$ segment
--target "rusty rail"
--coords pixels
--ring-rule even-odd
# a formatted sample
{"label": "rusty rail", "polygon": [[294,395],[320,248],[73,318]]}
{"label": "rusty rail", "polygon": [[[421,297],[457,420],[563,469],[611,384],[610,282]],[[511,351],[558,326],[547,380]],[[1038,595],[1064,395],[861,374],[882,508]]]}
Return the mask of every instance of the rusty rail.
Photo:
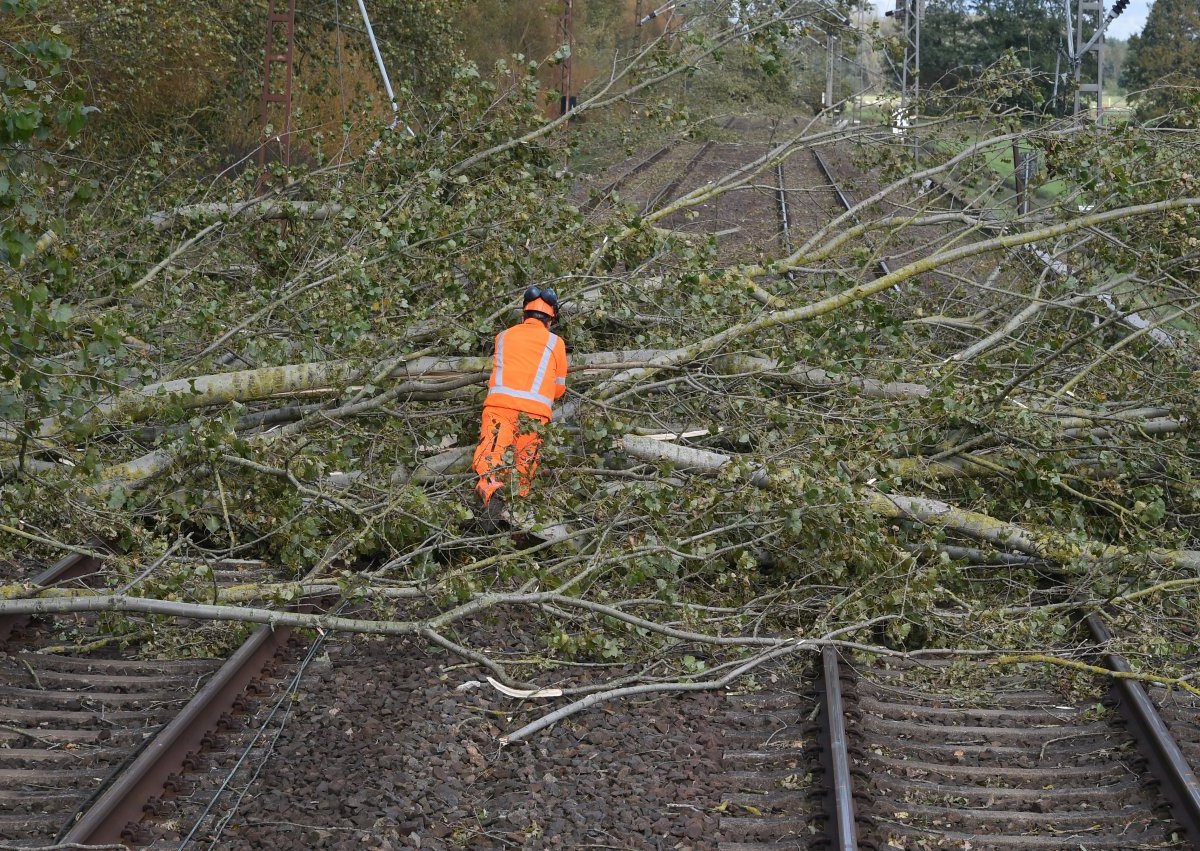
{"label": "rusty rail", "polygon": [[[836,181],[824,159],[817,150],[813,149],[812,152],[819,168],[828,181],[838,200],[845,210],[850,211],[853,205]],[[890,267],[884,259],[878,261],[879,276],[884,276],[891,273]]]}
{"label": "rusty rail", "polygon": [[830,847],[839,851],[857,851],[858,843],[848,742],[840,676],[840,664],[837,651],[827,644],[822,650],[823,680],[819,733],[821,741],[821,756],[829,788],[828,811],[828,830]]}
{"label": "rusty rail", "polygon": [[581,212],[589,212],[593,210],[606,200],[610,194],[631,178],[645,170],[657,162],[671,150],[671,146],[667,145],[660,148],[649,156],[639,162],[626,172],[619,176],[608,184],[594,197],[581,206]]}
{"label": "rusty rail", "polygon": [[264,626],[256,630],[179,714],[147,744],[136,759],[107,786],[91,805],[59,838],[59,844],[96,845],[121,842],[128,824],[139,821],[151,799],[161,794],[170,775],[181,770],[188,755],[200,748],[202,739],[233,706],[235,700],[291,635],[291,629]]}
{"label": "rusty rail", "polygon": [[777,193],[781,222],[781,237],[784,249],[790,255],[793,248],[791,238],[791,224],[783,164],[779,161],[776,165],[777,183]]}
{"label": "rusty rail", "polygon": [[663,199],[673,194],[701,160],[705,157],[714,144],[712,141],[706,141],[677,174],[645,204],[641,213],[645,215],[655,211]]}
{"label": "rusty rail", "polygon": [[[30,580],[32,588],[42,588],[55,585],[97,573],[102,563],[98,556],[85,555],[81,553],[72,553],[38,574]],[[30,615],[22,614],[18,615],[0,614],[0,647],[4,646],[9,640],[13,632],[27,624],[32,619]],[[100,541],[93,541],[93,546],[98,550],[102,550],[106,547]]]}
{"label": "rusty rail", "polygon": [[[1133,679],[1113,678],[1113,687],[1119,698],[1119,710],[1126,720],[1153,774],[1160,784],[1173,814],[1187,833],[1193,847],[1200,848],[1200,782],[1141,684]],[[1097,644],[1106,645],[1113,636],[1099,615],[1093,612],[1087,616],[1087,626]],[[1104,651],[1105,664],[1113,671],[1127,673],[1132,669],[1122,655]]]}

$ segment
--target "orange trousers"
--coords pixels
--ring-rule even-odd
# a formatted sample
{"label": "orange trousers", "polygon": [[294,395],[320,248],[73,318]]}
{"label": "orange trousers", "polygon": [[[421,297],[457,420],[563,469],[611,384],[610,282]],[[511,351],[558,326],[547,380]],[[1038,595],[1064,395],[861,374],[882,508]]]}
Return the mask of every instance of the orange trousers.
{"label": "orange trousers", "polygon": [[543,418],[504,408],[485,406],[482,413],[481,436],[473,457],[473,468],[480,478],[475,488],[486,506],[493,494],[508,482],[513,469],[517,471],[519,496],[528,497],[536,470],[542,439],[535,433],[523,430],[519,421],[521,415],[540,422],[547,422]]}

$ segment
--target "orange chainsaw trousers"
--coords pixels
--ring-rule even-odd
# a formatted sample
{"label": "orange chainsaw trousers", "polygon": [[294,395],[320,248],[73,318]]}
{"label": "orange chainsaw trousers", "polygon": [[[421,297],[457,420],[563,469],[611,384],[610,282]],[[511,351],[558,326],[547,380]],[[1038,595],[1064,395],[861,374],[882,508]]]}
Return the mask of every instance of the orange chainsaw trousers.
{"label": "orange chainsaw trousers", "polygon": [[494,493],[510,480],[512,470],[516,470],[519,496],[528,497],[536,470],[542,438],[522,425],[519,420],[523,415],[531,420],[546,422],[539,416],[499,407],[483,406],[480,442],[474,453],[473,468],[480,478],[475,488],[486,506]]}

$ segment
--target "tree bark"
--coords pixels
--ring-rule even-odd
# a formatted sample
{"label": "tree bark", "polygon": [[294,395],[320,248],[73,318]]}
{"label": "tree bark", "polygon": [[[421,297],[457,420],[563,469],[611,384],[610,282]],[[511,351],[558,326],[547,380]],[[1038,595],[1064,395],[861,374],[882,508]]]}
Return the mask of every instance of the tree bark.
{"label": "tree bark", "polygon": [[[1179,550],[1150,550],[1144,553],[1135,553],[1125,548],[1093,541],[1079,542],[1057,532],[1048,530],[1035,531],[979,513],[955,507],[941,501],[922,497],[866,491],[862,495],[863,501],[871,511],[884,517],[913,520],[987,542],[1000,549],[1008,549],[1068,566],[1081,561],[1119,561],[1125,563],[1151,562],[1159,565],[1200,571],[1200,552]],[[680,469],[712,476],[734,460],[731,456],[626,435],[621,444],[627,453],[647,461],[667,461]],[[748,482],[763,488],[771,481],[767,471],[760,467],[748,475]]]}
{"label": "tree bark", "polygon": [[189,205],[152,213],[145,218],[156,230],[164,230],[176,224],[188,224],[215,219],[226,219],[249,213],[260,219],[272,219],[276,218],[322,220],[339,215],[343,209],[342,204],[269,198],[265,199],[255,199],[238,203],[205,203]]}

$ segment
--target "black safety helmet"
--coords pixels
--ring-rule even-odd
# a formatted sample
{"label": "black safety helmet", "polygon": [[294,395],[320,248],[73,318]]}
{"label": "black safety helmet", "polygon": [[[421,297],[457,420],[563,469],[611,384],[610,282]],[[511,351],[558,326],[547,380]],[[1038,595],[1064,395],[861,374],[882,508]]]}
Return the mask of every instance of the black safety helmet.
{"label": "black safety helmet", "polygon": [[526,290],[523,297],[523,309],[526,317],[532,316],[547,322],[553,321],[557,315],[558,305],[558,298],[554,290],[537,286],[533,286]]}
{"label": "black safety helmet", "polygon": [[555,311],[558,307],[558,299],[557,295],[553,289],[537,286],[533,286],[525,291],[523,298],[523,305],[528,306],[531,302],[541,299]]}

